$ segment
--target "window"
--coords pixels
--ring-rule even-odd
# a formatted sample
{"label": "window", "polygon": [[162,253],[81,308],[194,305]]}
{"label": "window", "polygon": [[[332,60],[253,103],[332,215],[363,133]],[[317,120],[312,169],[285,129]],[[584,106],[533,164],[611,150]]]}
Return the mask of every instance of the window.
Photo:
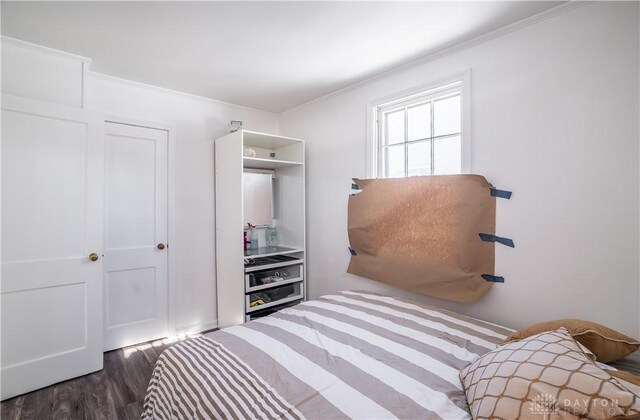
{"label": "window", "polygon": [[377,122],[377,174],[381,177],[403,177],[423,175],[455,174],[463,172],[462,109],[461,95],[462,91],[462,80],[433,89],[401,98],[375,107]]}

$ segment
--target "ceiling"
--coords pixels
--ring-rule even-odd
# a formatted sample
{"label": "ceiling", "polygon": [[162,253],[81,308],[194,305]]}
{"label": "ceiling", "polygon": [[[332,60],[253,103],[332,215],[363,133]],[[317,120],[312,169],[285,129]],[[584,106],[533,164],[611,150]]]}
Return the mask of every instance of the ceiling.
{"label": "ceiling", "polygon": [[477,2],[118,2],[20,2],[1,1],[1,34],[92,58],[92,71],[273,112],[281,112],[418,58],[507,25],[555,6],[562,2],[531,1]]}

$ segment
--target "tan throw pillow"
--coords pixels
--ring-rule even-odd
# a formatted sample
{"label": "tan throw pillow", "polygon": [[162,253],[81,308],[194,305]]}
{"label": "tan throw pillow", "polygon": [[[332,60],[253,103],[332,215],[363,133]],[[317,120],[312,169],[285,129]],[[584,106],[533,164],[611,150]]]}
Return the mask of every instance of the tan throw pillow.
{"label": "tan throw pillow", "polygon": [[580,348],[563,327],[555,331],[541,333],[522,340],[505,344],[479,358],[461,371],[460,375],[473,418],[478,419],[500,418],[509,419],[529,418],[534,419],[580,418],[603,419],[640,415],[640,398],[595,364]]}
{"label": "tan throw pillow", "polygon": [[606,363],[623,358],[640,348],[640,342],[605,326],[592,322],[574,319],[563,319],[552,321],[542,322],[517,331],[509,336],[504,342],[508,342],[523,339],[535,334],[547,331],[554,331],[561,327],[566,328],[573,338],[593,352],[596,356],[598,361]]}
{"label": "tan throw pillow", "polygon": [[616,378],[625,381],[634,385],[640,387],[640,376],[633,374],[633,373],[621,370],[607,370],[607,373]]}

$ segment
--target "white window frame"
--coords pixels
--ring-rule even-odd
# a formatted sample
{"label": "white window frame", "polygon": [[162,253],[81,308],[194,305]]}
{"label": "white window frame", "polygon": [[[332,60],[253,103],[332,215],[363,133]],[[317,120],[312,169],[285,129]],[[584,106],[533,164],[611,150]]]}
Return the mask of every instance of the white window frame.
{"label": "white window frame", "polygon": [[446,86],[452,85],[456,83],[460,83],[461,111],[461,173],[471,173],[470,103],[470,84],[471,72],[469,68],[468,70],[422,85],[369,102],[367,114],[367,150],[366,175],[369,179],[384,176],[380,155],[383,140],[379,128],[382,124],[378,122],[378,110],[383,107],[415,100],[417,98],[447,90]]}

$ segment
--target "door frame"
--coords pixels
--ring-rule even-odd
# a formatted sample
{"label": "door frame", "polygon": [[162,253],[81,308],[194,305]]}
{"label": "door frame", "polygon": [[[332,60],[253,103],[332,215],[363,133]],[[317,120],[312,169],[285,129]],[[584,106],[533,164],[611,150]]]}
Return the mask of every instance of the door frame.
{"label": "door frame", "polygon": [[175,293],[176,288],[175,279],[175,186],[175,125],[120,116],[109,114],[105,114],[104,123],[113,123],[151,129],[166,131],[168,143],[167,202],[168,227],[167,234],[167,288],[167,333],[170,337],[176,334],[175,303]]}

